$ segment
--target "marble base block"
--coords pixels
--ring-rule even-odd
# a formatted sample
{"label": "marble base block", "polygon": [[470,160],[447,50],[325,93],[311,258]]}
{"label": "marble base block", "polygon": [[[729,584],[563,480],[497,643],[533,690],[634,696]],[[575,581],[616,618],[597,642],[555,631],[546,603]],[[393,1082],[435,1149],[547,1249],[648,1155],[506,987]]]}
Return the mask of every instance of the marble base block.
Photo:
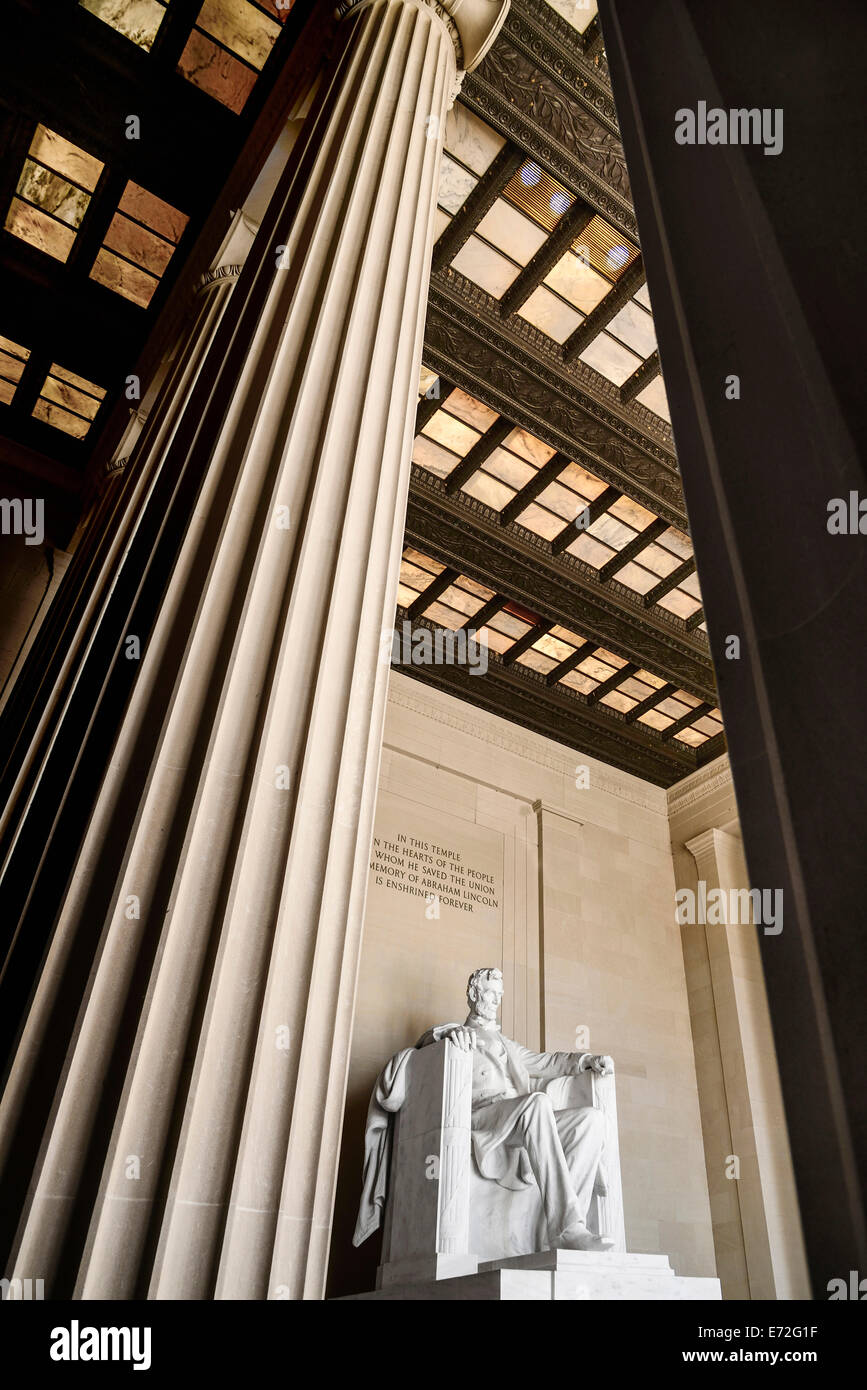
{"label": "marble base block", "polygon": [[351,1296],[356,1299],[428,1300],[490,1300],[591,1301],[626,1300],[647,1301],[721,1300],[720,1282],[717,1278],[676,1276],[666,1255],[553,1250],[480,1264],[478,1273],[416,1282],[392,1283],[374,1292]]}
{"label": "marble base block", "polygon": [[409,1282],[422,1282],[426,1284],[432,1280],[440,1281],[478,1272],[479,1262],[475,1257],[468,1255],[437,1254],[427,1257],[419,1257],[393,1261],[379,1267],[377,1273],[377,1287],[381,1289],[396,1285],[403,1285]]}

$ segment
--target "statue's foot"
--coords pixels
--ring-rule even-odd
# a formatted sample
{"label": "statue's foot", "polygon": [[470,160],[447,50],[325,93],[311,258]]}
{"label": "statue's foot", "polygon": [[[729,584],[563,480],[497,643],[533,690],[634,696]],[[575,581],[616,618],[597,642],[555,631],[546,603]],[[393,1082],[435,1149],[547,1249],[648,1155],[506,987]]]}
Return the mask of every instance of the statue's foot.
{"label": "statue's foot", "polygon": [[586,1225],[580,1223],[569,1227],[562,1233],[557,1242],[557,1248],[574,1250],[602,1252],[609,1250],[613,1247],[614,1242],[611,1238],[595,1235],[589,1231]]}

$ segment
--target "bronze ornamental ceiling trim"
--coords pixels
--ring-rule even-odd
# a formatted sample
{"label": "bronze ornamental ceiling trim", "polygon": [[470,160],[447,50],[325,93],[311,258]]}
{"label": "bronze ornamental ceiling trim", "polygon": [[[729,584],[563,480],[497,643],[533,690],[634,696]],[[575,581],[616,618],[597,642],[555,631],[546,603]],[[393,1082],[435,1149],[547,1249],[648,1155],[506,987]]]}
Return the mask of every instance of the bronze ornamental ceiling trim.
{"label": "bronze ornamental ceiling trim", "polygon": [[619,130],[607,67],[594,61],[592,55],[600,37],[598,15],[593,19],[582,35],[543,0],[513,0],[503,29],[515,46],[589,111],[600,123],[604,123],[619,138]]}
{"label": "bronze ornamental ceiling trim", "polygon": [[651,445],[611,413],[582,395],[579,401],[575,385],[489,325],[479,321],[460,300],[448,297],[432,284],[425,334],[424,361],[432,368],[490,407],[533,433],[554,448],[588,467],[599,477],[687,533],[689,528],[679,476],[672,465],[651,453]]}
{"label": "bronze ornamental ceiling trim", "polygon": [[503,33],[480,67],[466,78],[460,96],[464,103],[509,139],[521,146],[569,189],[587,201],[621,231],[638,243],[637,223],[630,199],[630,186],[620,139],[568,91],[514,47]]}
{"label": "bronze ornamental ceiling trim", "polygon": [[591,579],[577,559],[572,566],[551,556],[548,543],[516,524],[503,528],[496,512],[471,498],[449,497],[441,480],[413,466],[405,530],[406,541],[446,565],[527,606],[531,610],[570,629],[576,627],[627,660],[633,660],[701,700],[717,702],[712,662],[705,642],[696,634],[676,633],[672,626],[646,611],[640,600],[629,606],[623,595]]}
{"label": "bronze ornamental ceiling trim", "polygon": [[[553,690],[540,673],[516,665],[506,666],[496,652],[489,652],[487,672],[473,675],[465,664],[432,663],[420,666],[396,664],[391,667],[477,707],[622,770],[663,787],[669,787],[709,760],[700,756],[707,745],[696,751],[645,733],[612,712],[587,702],[578,692]],[[421,617],[415,624],[435,632],[438,626]],[[397,629],[406,618],[406,611],[398,607],[395,622]],[[723,751],[714,739],[713,758]]]}
{"label": "bronze ornamental ceiling trim", "polygon": [[[513,313],[486,290],[451,266],[431,277],[430,298],[464,306],[488,338],[499,343],[507,355],[525,356],[537,368],[555,373],[561,387],[577,398],[594,416],[662,462],[679,478],[672,433],[669,425],[637,401],[623,398],[622,389],[583,362],[566,360],[565,348],[523,317]],[[650,377],[659,371],[658,356]],[[600,302],[600,308],[610,296],[611,291]]]}

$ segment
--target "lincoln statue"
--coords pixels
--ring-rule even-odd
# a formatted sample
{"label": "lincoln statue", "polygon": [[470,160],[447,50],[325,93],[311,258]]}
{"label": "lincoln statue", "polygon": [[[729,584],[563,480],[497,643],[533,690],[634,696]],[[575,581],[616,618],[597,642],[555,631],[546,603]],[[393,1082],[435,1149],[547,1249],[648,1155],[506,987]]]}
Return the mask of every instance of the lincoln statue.
{"label": "lincoln statue", "polygon": [[[444,1024],[429,1029],[416,1044],[417,1049],[444,1040],[451,1046],[472,1054],[471,1132],[473,1156],[480,1175],[511,1187],[517,1174],[538,1185],[551,1248],[590,1251],[609,1250],[613,1242],[588,1230],[587,1213],[594,1191],[605,1190],[600,1166],[605,1140],[605,1115],[590,1105],[559,1110],[541,1087],[547,1081],[591,1070],[602,1077],[614,1073],[612,1058],[588,1053],[534,1052],[501,1034],[497,1019],[503,993],[502,971],[491,967],[473,971],[467,985],[468,1014],[464,1022]],[[379,1224],[379,1210],[384,1200],[388,1142],[383,1125],[387,1113],[399,1109],[405,1084],[406,1061],[416,1049],[408,1049],[394,1057],[377,1083],[368,1118],[364,1188],[355,1239],[357,1245]]]}

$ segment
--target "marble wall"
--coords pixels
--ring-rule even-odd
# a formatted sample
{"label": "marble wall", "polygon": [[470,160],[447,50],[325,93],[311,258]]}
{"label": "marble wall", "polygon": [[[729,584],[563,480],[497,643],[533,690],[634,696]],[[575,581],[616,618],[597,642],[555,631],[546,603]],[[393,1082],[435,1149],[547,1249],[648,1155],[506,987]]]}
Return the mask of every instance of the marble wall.
{"label": "marble wall", "polygon": [[[392,844],[392,878],[403,887],[386,887],[382,857],[370,876],[331,1255],[330,1295],[373,1288],[379,1238],[353,1252],[351,1239],[360,1182],[364,1117],[372,1083],[391,1054],[414,1041],[429,1024],[463,1017],[466,976],[475,966],[497,964],[505,971],[504,1031],[531,1045],[612,1053],[616,1061],[627,1242],[630,1251],[668,1254],[678,1275],[716,1274],[689,1006],[679,928],[674,920],[674,879],[666,792],[392,672],[373,851]],[[487,901],[464,906],[461,897],[467,884],[487,887]],[[411,841],[432,864],[407,855]]]}

